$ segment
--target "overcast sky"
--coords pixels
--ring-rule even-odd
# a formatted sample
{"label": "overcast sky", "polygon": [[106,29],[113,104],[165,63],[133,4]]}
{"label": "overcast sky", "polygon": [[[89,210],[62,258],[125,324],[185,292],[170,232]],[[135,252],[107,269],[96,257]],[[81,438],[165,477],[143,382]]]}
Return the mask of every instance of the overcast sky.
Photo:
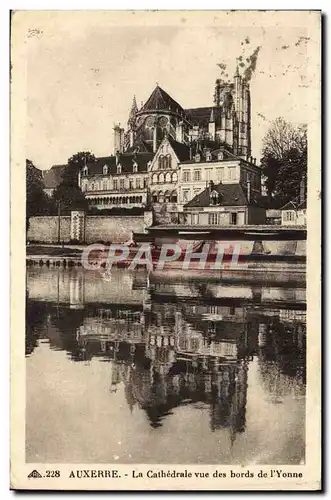
{"label": "overcast sky", "polygon": [[91,12],[30,12],[26,31],[27,63],[27,156],[40,168],[50,168],[53,164],[65,163],[71,155],[81,150],[90,150],[97,156],[105,156],[113,153],[113,122],[126,124],[134,93],[138,104],[145,102],[157,83],[185,108],[212,105],[215,79],[221,76],[220,62],[226,64],[226,73],[233,77],[237,57],[242,56],[244,61],[260,46],[256,67],[251,79],[252,117],[252,154],[259,158],[263,138],[271,121],[280,116],[294,123],[309,122],[309,90],[312,76],[306,72],[309,61],[309,51],[318,42],[308,37],[305,26],[310,14],[284,13],[275,20],[270,13],[238,13],[212,12],[208,13],[180,11],[176,13]]}

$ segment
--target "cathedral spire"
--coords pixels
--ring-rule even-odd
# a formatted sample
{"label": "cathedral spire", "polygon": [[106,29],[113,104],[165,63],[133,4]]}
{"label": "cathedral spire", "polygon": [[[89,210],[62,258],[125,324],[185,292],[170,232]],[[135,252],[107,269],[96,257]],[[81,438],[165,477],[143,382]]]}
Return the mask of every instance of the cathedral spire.
{"label": "cathedral spire", "polygon": [[130,127],[134,127],[135,126],[136,116],[138,111],[138,107],[136,102],[136,98],[134,94],[131,110],[129,115],[128,124]]}

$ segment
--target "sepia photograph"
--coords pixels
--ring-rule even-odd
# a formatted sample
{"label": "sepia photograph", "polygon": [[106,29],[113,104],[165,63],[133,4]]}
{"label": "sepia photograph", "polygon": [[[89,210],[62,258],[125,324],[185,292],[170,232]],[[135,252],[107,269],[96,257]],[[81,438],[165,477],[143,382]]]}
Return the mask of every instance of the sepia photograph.
{"label": "sepia photograph", "polygon": [[12,283],[12,489],[185,489],[189,490],[256,489],[319,489],[321,477],[320,452],[320,181],[321,11],[60,11],[12,11],[11,24]]}

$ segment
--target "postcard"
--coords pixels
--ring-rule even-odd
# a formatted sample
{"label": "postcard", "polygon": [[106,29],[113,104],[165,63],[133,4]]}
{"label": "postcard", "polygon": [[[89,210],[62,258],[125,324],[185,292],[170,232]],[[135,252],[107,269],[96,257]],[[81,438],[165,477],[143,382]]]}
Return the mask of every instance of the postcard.
{"label": "postcard", "polygon": [[12,11],[11,27],[11,490],[203,491],[244,490],[321,490],[321,11]]}

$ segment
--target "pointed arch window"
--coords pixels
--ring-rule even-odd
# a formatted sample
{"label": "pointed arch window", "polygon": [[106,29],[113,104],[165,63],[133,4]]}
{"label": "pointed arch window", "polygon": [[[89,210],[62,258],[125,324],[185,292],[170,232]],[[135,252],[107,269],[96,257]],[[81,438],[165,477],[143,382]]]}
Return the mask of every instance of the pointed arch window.
{"label": "pointed arch window", "polygon": [[133,173],[137,173],[138,169],[138,165],[136,161],[134,161],[133,164]]}
{"label": "pointed arch window", "polygon": [[154,184],[158,183],[158,176],[157,174],[153,174],[152,181],[153,185]]}
{"label": "pointed arch window", "polygon": [[165,167],[165,159],[164,155],[160,155],[158,161],[159,170],[160,169],[164,169]]}
{"label": "pointed arch window", "polygon": [[165,160],[166,165],[164,166],[168,169],[172,169],[171,168],[172,159],[170,154],[167,154],[166,159],[165,157],[166,162]]}
{"label": "pointed arch window", "polygon": [[164,183],[164,175],[162,172],[159,176],[159,183]]}
{"label": "pointed arch window", "polygon": [[83,175],[87,176],[88,174],[88,168],[86,165],[83,169]]}
{"label": "pointed arch window", "polygon": [[121,174],[122,170],[122,166],[120,165],[121,164],[117,165],[117,174]]}
{"label": "pointed arch window", "polygon": [[167,183],[171,183],[171,173],[169,172],[167,172],[165,176],[165,182]]}
{"label": "pointed arch window", "polygon": [[104,165],[103,170],[103,174],[106,175],[108,174],[108,166],[106,165]]}

